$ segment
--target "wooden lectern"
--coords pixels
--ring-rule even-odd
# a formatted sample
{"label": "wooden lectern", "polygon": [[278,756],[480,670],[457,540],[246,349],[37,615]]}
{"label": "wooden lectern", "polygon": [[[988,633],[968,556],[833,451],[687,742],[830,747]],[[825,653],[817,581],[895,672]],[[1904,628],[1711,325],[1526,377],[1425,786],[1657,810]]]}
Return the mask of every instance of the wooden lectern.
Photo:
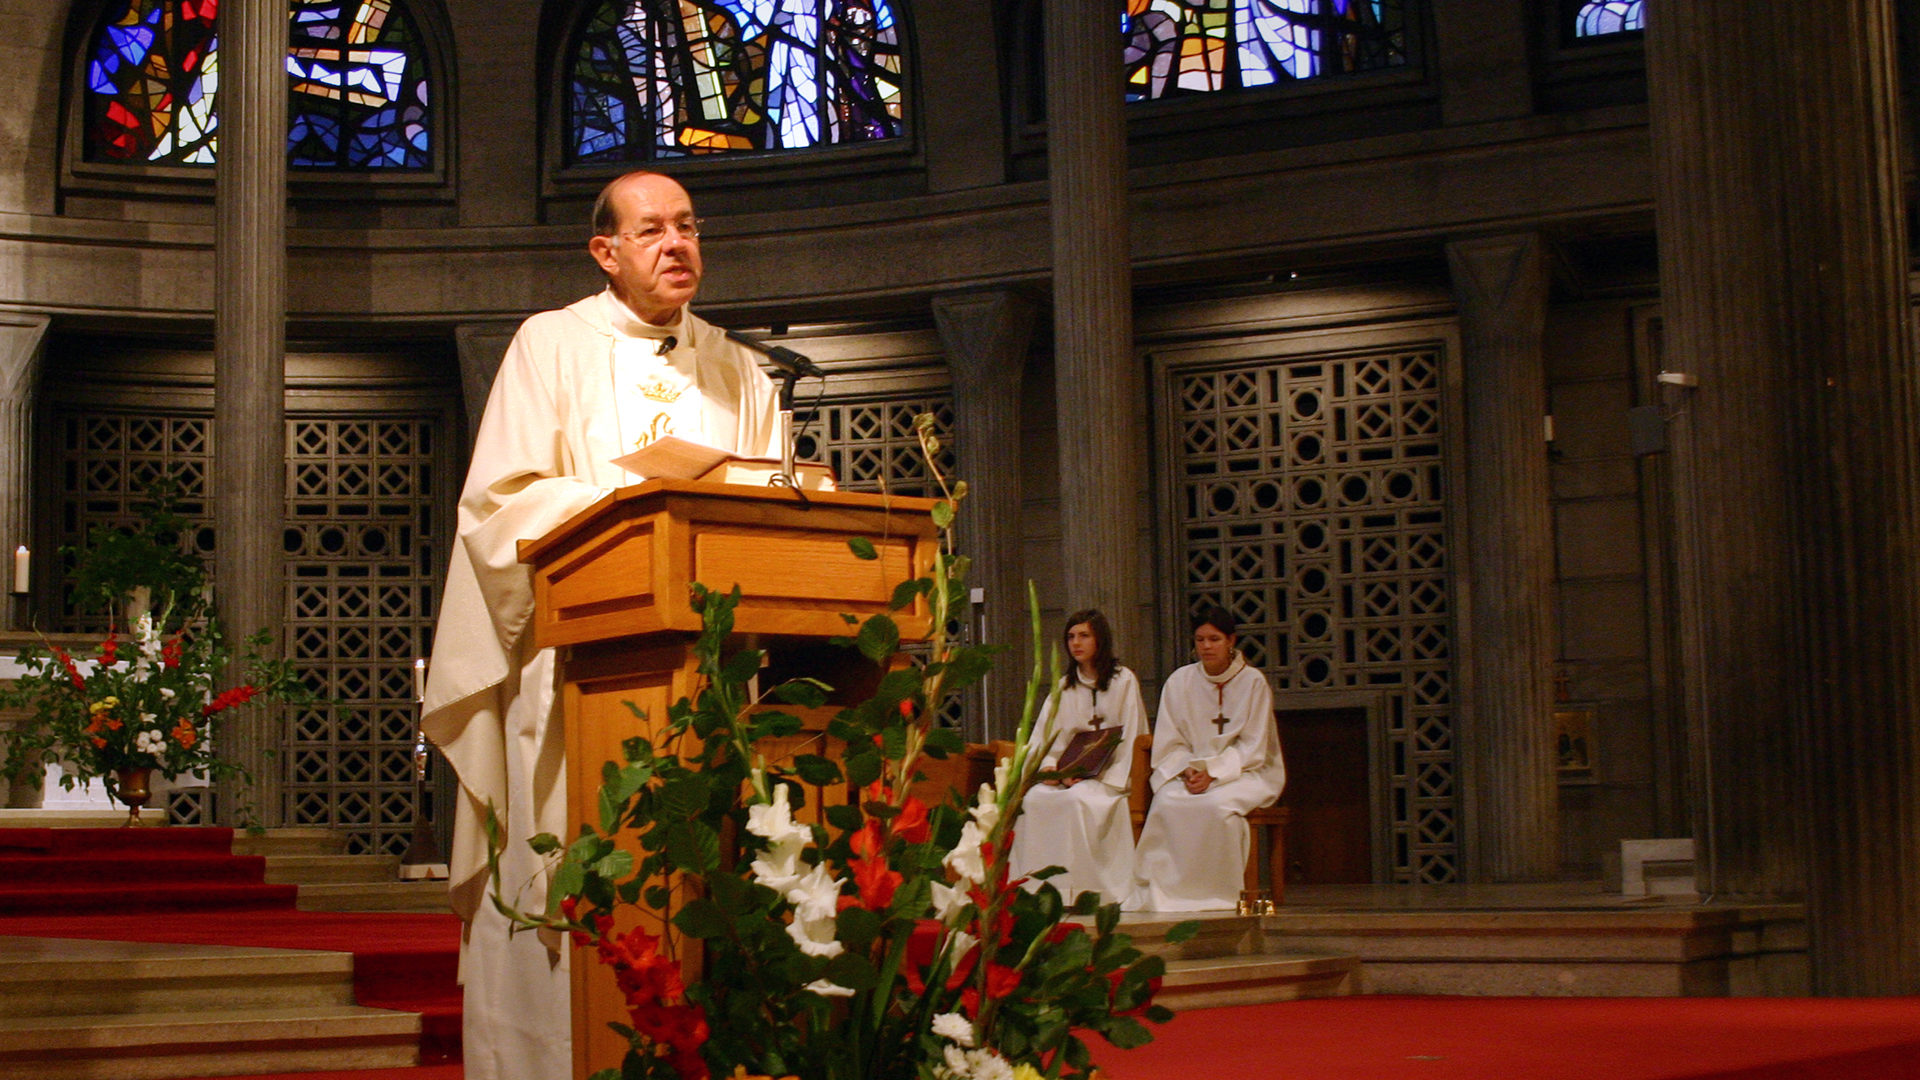
{"label": "wooden lectern", "polygon": [[[622,741],[663,727],[671,704],[697,690],[697,663],[692,647],[702,628],[688,590],[696,581],[720,592],[741,588],[734,629],[742,644],[766,649],[778,667],[782,658],[838,686],[833,674],[810,665],[846,650],[822,651],[826,638],[854,633],[842,614],[861,618],[886,611],[898,583],[928,573],[938,545],[931,500],[844,492],[808,492],[675,480],[653,480],[615,491],[539,540],[523,543],[519,557],[534,568],[534,643],[560,649],[569,822],[562,842],[572,842],[583,822],[597,822],[602,763],[623,760]],[[627,1020],[625,1004],[610,972],[590,952],[577,950],[572,959],[574,1076],[582,1080],[598,1069],[618,1066],[628,1047],[606,1023]],[[925,599],[894,615],[905,641],[925,639],[931,619]],[[880,557],[861,560],[848,547],[854,537],[870,541]],[[641,722],[626,706],[629,701],[649,718]]]}

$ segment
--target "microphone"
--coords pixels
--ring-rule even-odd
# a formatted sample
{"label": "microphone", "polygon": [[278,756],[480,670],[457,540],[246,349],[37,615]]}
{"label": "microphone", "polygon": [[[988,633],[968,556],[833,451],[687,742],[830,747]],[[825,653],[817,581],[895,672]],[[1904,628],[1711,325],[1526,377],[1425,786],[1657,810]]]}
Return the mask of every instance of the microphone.
{"label": "microphone", "polygon": [[728,339],[754,350],[769,358],[777,369],[790,376],[825,378],[827,373],[809,358],[783,346],[767,344],[742,335],[733,330],[723,328],[723,332]]}
{"label": "microphone", "polygon": [[657,348],[656,355],[663,357],[677,347],[677,338],[672,335],[668,335],[659,341]]}

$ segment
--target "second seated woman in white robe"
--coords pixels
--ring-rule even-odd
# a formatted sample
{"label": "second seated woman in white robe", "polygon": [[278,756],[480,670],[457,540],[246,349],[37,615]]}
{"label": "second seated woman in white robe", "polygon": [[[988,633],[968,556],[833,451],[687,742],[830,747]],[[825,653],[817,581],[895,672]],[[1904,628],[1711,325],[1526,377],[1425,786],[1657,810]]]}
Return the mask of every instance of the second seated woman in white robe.
{"label": "second seated woman in white robe", "polygon": [[[1147,730],[1137,677],[1115,659],[1110,628],[1101,612],[1086,609],[1069,615],[1062,642],[1073,664],[1037,719],[1032,744],[1034,752],[1044,752],[1043,769],[1056,769],[1062,752],[1077,733],[1097,729],[1118,729],[1120,739],[1098,775],[1049,780],[1033,786],[1027,794],[1009,858],[1012,872],[1019,877],[1057,864],[1066,872],[1049,880],[1069,902],[1083,890],[1100,893],[1103,903],[1126,901],[1133,884],[1133,842],[1128,801],[1134,740]],[[1044,723],[1058,701],[1050,740]]]}
{"label": "second seated woman in white robe", "polygon": [[1154,732],[1151,784],[1155,794],[1137,846],[1135,862],[1136,885],[1129,909],[1171,912],[1233,909],[1239,900],[1250,843],[1246,812],[1274,803],[1285,786],[1285,771],[1277,736],[1271,688],[1264,673],[1248,664],[1237,648],[1237,621],[1216,605],[1194,621],[1195,662],[1174,672],[1163,685]]}

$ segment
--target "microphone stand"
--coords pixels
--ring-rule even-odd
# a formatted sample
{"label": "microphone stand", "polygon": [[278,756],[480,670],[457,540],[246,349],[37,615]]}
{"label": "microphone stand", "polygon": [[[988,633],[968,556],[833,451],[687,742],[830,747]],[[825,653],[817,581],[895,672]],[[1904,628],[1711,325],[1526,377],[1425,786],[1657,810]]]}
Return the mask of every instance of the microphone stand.
{"label": "microphone stand", "polygon": [[795,450],[793,442],[793,423],[795,386],[801,375],[797,370],[783,370],[781,374],[778,402],[778,424],[781,449],[781,470],[780,479],[784,485],[798,492],[801,488],[795,473]]}

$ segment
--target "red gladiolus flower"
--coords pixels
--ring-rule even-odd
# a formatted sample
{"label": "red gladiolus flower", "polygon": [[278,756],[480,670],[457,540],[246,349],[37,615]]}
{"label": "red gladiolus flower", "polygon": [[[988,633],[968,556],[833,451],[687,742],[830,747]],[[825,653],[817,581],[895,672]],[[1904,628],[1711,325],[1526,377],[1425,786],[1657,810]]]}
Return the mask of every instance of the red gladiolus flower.
{"label": "red gladiolus flower", "polygon": [[182,661],[183,648],[180,638],[177,636],[162,645],[160,657],[163,668],[168,669],[176,669]]}
{"label": "red gladiolus flower", "polygon": [[900,812],[892,822],[892,833],[906,842],[915,844],[926,842],[930,836],[930,824],[927,805],[910,795],[903,804]]}
{"label": "red gladiolus flower", "polygon": [[890,869],[883,855],[870,858],[856,858],[849,860],[849,867],[858,892],[858,903],[866,909],[878,912],[883,911],[890,905],[898,888],[903,882],[903,874]]}
{"label": "red gladiolus flower", "polygon": [[246,703],[259,693],[259,689],[251,685],[242,685],[223,692],[215,697],[212,702],[203,707],[203,716],[211,716],[217,713]]}
{"label": "red gladiolus flower", "polygon": [[73,685],[78,689],[85,691],[85,681],[71,657],[62,649],[55,647],[53,653],[68,675]]}
{"label": "red gladiolus flower", "polygon": [[101,649],[100,662],[101,666],[110,666],[116,663],[118,643],[114,635],[110,634],[103,643]]}
{"label": "red gladiolus flower", "polygon": [[189,719],[183,717],[173,729],[171,733],[176,742],[184,748],[190,748],[195,745],[198,735],[196,727]]}

